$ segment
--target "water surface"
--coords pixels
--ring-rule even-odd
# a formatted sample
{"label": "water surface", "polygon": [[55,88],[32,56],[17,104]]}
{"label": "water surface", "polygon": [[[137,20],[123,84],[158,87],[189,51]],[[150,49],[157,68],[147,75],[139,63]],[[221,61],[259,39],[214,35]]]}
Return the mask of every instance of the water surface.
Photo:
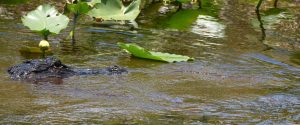
{"label": "water surface", "polygon": [[[75,76],[61,80],[46,81],[36,83],[11,80],[5,70],[9,67],[31,57],[22,55],[18,50],[24,46],[36,46],[41,37],[31,32],[21,24],[20,20],[0,19],[0,95],[0,124],[24,124],[28,123],[45,124],[67,124],[71,123],[78,124],[82,123],[95,124],[202,124],[206,123],[217,124],[295,124],[300,122],[300,73],[299,65],[289,59],[297,50],[291,50],[283,48],[277,48],[266,43],[262,40],[260,28],[252,25],[250,21],[256,18],[251,4],[241,3],[237,0],[233,0],[221,3],[218,15],[200,14],[190,28],[183,30],[176,30],[163,27],[158,27],[154,24],[140,23],[140,28],[133,31],[105,28],[82,23],[77,30],[77,44],[73,47],[66,38],[69,31],[65,30],[61,35],[52,35],[50,38],[53,55],[59,58],[65,63],[73,67],[90,68],[101,68],[112,65],[124,66],[129,70],[129,74],[113,76],[100,75],[82,76]],[[136,43],[150,50],[186,55],[196,58],[193,62],[165,63],[135,58],[130,56],[117,47],[116,42]],[[271,37],[276,42],[284,38],[267,33],[267,38]],[[266,49],[269,45],[273,49]],[[276,32],[269,29],[268,32]]]}

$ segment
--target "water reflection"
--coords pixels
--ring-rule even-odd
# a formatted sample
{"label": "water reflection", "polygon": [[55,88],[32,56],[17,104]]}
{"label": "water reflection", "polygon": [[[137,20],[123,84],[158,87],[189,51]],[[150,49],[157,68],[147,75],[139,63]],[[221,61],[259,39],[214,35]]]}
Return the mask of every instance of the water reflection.
{"label": "water reflection", "polygon": [[223,24],[219,23],[217,19],[211,16],[203,15],[199,15],[196,22],[195,23],[192,27],[192,28],[191,32],[202,35],[207,37],[220,38],[224,37],[225,35],[225,31],[224,33],[225,26]]}

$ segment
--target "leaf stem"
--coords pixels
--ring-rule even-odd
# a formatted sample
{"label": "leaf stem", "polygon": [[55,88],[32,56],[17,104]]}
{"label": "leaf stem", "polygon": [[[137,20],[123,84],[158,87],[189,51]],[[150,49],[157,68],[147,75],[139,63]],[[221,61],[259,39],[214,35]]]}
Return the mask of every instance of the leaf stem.
{"label": "leaf stem", "polygon": [[78,13],[74,13],[73,18],[72,28],[71,41],[72,44],[75,44],[75,32],[78,16],[79,18],[79,14]]}
{"label": "leaf stem", "polygon": [[277,7],[278,3],[277,5],[278,1],[279,0],[275,0],[274,3],[274,8],[278,8]]}

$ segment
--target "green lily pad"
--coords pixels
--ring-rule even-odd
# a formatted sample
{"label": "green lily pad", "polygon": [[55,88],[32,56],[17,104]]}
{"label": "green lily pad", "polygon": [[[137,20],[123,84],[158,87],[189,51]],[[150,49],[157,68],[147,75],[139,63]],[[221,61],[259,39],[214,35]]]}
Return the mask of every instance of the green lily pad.
{"label": "green lily pad", "polygon": [[65,16],[59,13],[53,6],[46,4],[45,5],[41,5],[37,7],[37,9],[30,12],[27,15],[23,16],[22,20],[23,24],[31,29],[31,30],[39,32],[48,32],[57,34],[63,29],[67,27],[69,21],[68,17]]}
{"label": "green lily pad", "polygon": [[136,0],[126,7],[124,6],[120,0],[101,0],[101,3],[97,3],[93,6],[95,8],[88,12],[88,15],[92,17],[104,19],[102,20],[135,20],[138,15],[139,15],[140,11],[140,7],[141,0]]}
{"label": "green lily pad", "polygon": [[123,49],[127,50],[127,52],[132,54],[133,56],[146,59],[150,59],[155,60],[169,62],[180,62],[185,61],[194,60],[193,58],[186,56],[173,54],[158,52],[149,51],[135,44],[131,44],[119,43],[117,44]]}
{"label": "green lily pad", "polygon": [[[42,54],[42,52],[40,48],[38,47],[33,47],[23,46],[25,47],[21,47],[19,51],[22,53],[33,54]],[[45,51],[47,55],[48,54],[52,54],[52,53],[51,49],[49,49]]]}
{"label": "green lily pad", "polygon": [[[43,53],[39,47],[34,47],[24,46],[19,49],[20,55],[26,58],[27,59],[34,59],[39,58],[41,57]],[[45,51],[45,54],[48,55],[53,55],[53,51],[50,49],[49,49]]]}

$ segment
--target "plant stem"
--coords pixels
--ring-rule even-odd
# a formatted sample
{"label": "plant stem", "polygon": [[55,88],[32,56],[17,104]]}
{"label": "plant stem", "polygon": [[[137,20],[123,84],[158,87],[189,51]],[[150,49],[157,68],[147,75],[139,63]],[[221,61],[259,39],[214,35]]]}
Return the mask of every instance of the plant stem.
{"label": "plant stem", "polygon": [[182,9],[182,3],[180,2],[178,2],[179,6],[178,10],[177,11],[183,10]]}
{"label": "plant stem", "polygon": [[47,32],[43,33],[44,40],[48,41],[48,37],[49,33],[45,33]]}
{"label": "plant stem", "polygon": [[274,3],[274,8],[278,8],[277,7],[278,0],[275,0]]}
{"label": "plant stem", "polygon": [[75,44],[75,32],[78,16],[79,18],[79,14],[74,14],[73,19],[72,30],[72,32],[71,36],[72,34],[71,39],[71,43],[74,44]]}
{"label": "plant stem", "polygon": [[42,53],[42,58],[45,58],[45,52],[46,50],[45,49],[41,49]]}
{"label": "plant stem", "polygon": [[198,3],[199,9],[202,9],[202,5],[201,0],[198,0]]}
{"label": "plant stem", "polygon": [[261,5],[263,0],[259,0],[259,1],[256,7],[256,12],[260,13],[259,12],[259,9]]}

